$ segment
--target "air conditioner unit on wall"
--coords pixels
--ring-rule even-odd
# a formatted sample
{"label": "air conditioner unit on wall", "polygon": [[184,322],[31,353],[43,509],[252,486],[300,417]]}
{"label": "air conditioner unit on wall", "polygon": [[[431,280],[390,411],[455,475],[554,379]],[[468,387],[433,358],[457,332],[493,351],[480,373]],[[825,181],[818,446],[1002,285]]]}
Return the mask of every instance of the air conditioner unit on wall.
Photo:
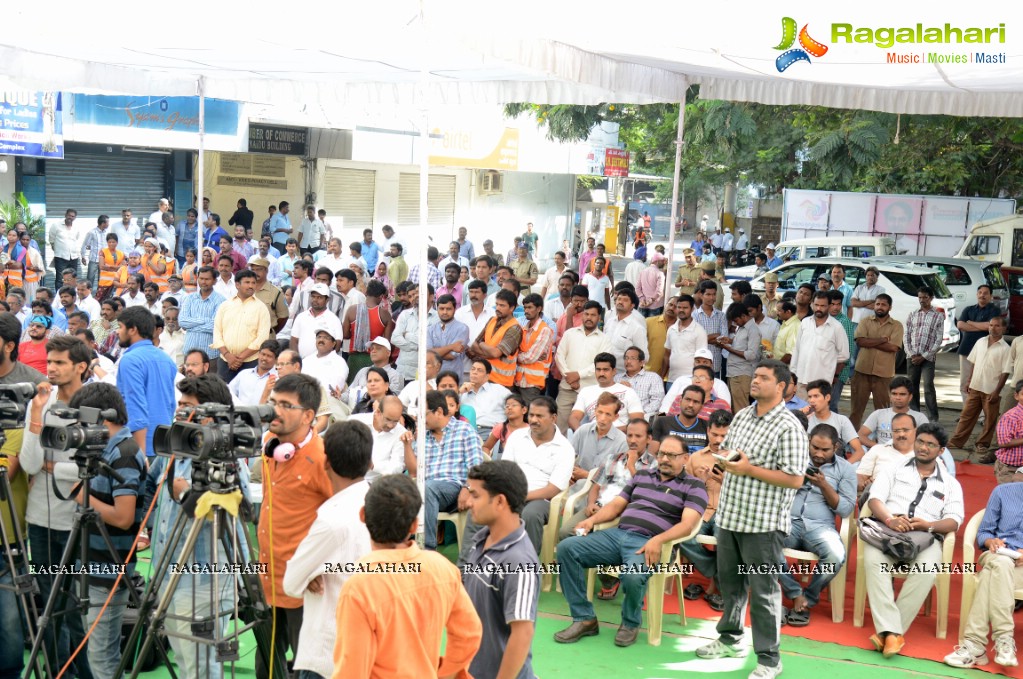
{"label": "air conditioner unit on wall", "polygon": [[503,174],[495,170],[487,170],[481,172],[479,184],[481,194],[492,194],[501,193],[503,189]]}

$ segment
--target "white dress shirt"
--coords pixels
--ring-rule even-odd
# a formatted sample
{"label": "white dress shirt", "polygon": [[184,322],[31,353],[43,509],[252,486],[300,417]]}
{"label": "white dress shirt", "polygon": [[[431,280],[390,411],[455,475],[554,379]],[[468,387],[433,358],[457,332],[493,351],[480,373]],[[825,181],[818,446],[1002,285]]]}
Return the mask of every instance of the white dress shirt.
{"label": "white dress shirt", "polygon": [[593,418],[599,397],[603,392],[611,393],[623,404],[614,425],[624,430],[632,416],[641,417],[645,416],[643,405],[634,389],[619,383],[615,383],[607,387],[601,387],[596,384],[581,389],[572,410],[585,413],[581,423],[590,422]]}
{"label": "white dress shirt", "polygon": [[[414,417],[418,417],[418,400],[420,387],[418,378],[408,382],[398,395],[410,416]],[[427,381],[427,389],[430,390],[436,389],[436,379],[431,379]]]}
{"label": "white dress shirt", "polygon": [[136,306],[145,306],[147,303],[143,293],[140,289],[133,298],[127,291],[121,295],[122,302],[123,300],[126,308]]}
{"label": "white dress shirt", "polygon": [[49,240],[53,257],[68,260],[78,259],[80,255],[80,248],[79,235],[73,224],[70,228],[63,223],[53,225],[50,229]]}
{"label": "white dress shirt", "polygon": [[[345,573],[327,572],[327,565],[354,563],[372,550],[367,528],[359,518],[360,509],[364,506],[369,483],[363,479],[331,497],[317,509],[317,515],[306,536],[299,544],[284,570],[283,589],[288,596],[303,597],[304,622],[300,635],[300,649],[294,663],[295,670],[309,670],[327,678],[333,671],[333,651],[337,635],[336,608],[342,586],[350,575]],[[315,595],[307,590],[309,583],[317,577],[322,577],[323,592]]]}
{"label": "white dress shirt", "polygon": [[180,368],[183,363],[183,348],[186,331],[180,329],[173,333],[169,333],[165,328],[160,335],[160,344],[159,349],[168,355],[171,359],[175,361],[176,366]]}
{"label": "white dress shirt", "polygon": [[88,297],[78,300],[77,305],[79,309],[89,314],[90,320],[91,322],[100,318],[101,306],[99,302],[90,294]]}
{"label": "white dress shirt", "polygon": [[569,486],[575,460],[575,452],[571,444],[559,431],[555,430],[554,438],[548,442],[536,446],[531,435],[531,429],[527,427],[511,433],[506,441],[502,455],[502,460],[515,462],[523,471],[527,480],[527,492],[537,491],[551,484],[562,490]]}
{"label": "white dress shirt", "polygon": [[249,406],[258,405],[264,390],[266,382],[271,375],[277,376],[277,370],[273,368],[262,375],[258,374],[258,366],[239,372],[236,376],[228,385],[235,404],[239,406]]}
{"label": "white dress shirt", "polygon": [[968,358],[974,367],[969,387],[985,394],[991,394],[997,386],[1002,374],[1012,374],[1011,347],[1002,339],[991,346],[987,337],[983,337],[972,348]]}
{"label": "white dress shirt", "polygon": [[[579,373],[580,390],[596,384],[595,370],[593,362],[597,354],[610,351],[611,345],[609,338],[602,332],[596,329],[587,335],[583,327],[569,328],[562,337],[555,356],[556,365],[563,376],[575,371]],[[563,380],[562,388],[568,388],[567,383]]]}
{"label": "white dress shirt", "polygon": [[368,471],[365,478],[371,483],[378,477],[388,474],[399,474],[405,472],[404,444],[400,437],[407,431],[401,424],[397,424],[390,432],[376,431],[373,423],[374,413],[362,413],[349,416],[349,420],[361,422],[369,427],[373,435],[372,469]]}
{"label": "white dress shirt", "polygon": [[678,322],[668,328],[664,348],[671,351],[666,382],[674,382],[680,378],[685,377],[691,378],[694,365],[694,352],[699,349],[707,348],[708,342],[706,330],[697,322],[691,319],[689,325],[683,329]]}
{"label": "white dress shirt", "polygon": [[565,313],[565,305],[559,295],[545,301],[543,312],[545,318],[550,320],[556,324]]}
{"label": "white dress shirt", "polygon": [[318,315],[314,316],[311,310],[306,310],[295,317],[290,336],[298,340],[298,351],[303,360],[316,354],[316,332],[321,329],[327,329],[336,338],[341,336],[342,324],[339,318],[328,310],[325,310]]}
{"label": "white dress shirt", "polygon": [[556,265],[548,268],[538,282],[541,287],[539,293],[544,297],[553,291],[557,291],[560,278],[569,270],[567,264],[564,268],[559,270]]}
{"label": "white dress shirt", "polygon": [[461,395],[461,404],[473,407],[476,414],[476,423],[478,427],[493,427],[506,420],[505,411],[505,401],[511,392],[503,386],[492,382],[487,382],[474,391],[471,390]]}
{"label": "white dress shirt", "polygon": [[[484,330],[489,320],[495,316],[495,310],[489,306],[485,305],[477,318],[470,305],[465,305],[456,310],[454,318],[468,326],[469,332],[470,342],[474,342]],[[467,373],[471,365],[467,361],[466,371]]]}
{"label": "white dress shirt", "polygon": [[823,325],[817,327],[815,316],[811,314],[801,321],[791,359],[790,365],[797,376],[800,384],[807,384],[818,379],[823,379],[830,384],[835,380],[837,363],[848,361],[850,354],[847,334],[841,324],[832,317],[828,317]]}
{"label": "white dress shirt", "polygon": [[339,393],[345,389],[349,370],[347,364],[340,354],[330,350],[324,357],[315,354],[302,358],[302,373],[314,377],[330,392],[331,387]]}
{"label": "white dress shirt", "polygon": [[624,354],[630,347],[635,346],[641,349],[646,356],[649,352],[648,339],[646,324],[646,319],[639,312],[634,309],[623,319],[619,319],[616,311],[610,311],[605,315],[604,333],[608,338],[611,344],[611,353],[616,357],[616,370],[624,373]]}
{"label": "white dress shirt", "polygon": [[223,280],[222,276],[218,276],[214,285],[213,290],[221,295],[225,301],[232,299],[237,295],[237,291],[235,282],[233,276],[227,281]]}

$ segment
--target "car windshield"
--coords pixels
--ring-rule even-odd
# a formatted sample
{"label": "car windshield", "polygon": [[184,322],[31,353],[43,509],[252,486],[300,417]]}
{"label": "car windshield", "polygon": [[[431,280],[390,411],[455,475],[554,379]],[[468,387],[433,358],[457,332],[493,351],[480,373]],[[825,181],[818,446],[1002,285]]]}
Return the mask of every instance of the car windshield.
{"label": "car windshield", "polygon": [[964,254],[970,256],[997,255],[1000,251],[1000,236],[974,236],[968,244]]}

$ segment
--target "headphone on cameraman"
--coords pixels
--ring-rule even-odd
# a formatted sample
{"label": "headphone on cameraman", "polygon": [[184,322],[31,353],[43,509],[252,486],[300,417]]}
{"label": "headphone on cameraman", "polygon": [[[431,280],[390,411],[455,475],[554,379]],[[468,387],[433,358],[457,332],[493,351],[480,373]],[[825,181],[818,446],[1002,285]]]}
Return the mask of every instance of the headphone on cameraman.
{"label": "headphone on cameraman", "polygon": [[286,462],[293,458],[298,449],[303,447],[309,443],[315,430],[311,427],[305,439],[296,447],[293,443],[282,442],[276,437],[269,439],[266,443],[264,449],[264,456],[271,458],[278,462]]}

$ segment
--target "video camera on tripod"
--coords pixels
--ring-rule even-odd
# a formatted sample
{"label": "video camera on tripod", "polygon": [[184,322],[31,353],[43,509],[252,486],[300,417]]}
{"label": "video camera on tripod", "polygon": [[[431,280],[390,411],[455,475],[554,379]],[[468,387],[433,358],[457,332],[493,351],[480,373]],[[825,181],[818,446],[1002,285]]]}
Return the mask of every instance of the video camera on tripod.
{"label": "video camera on tripod", "polygon": [[28,383],[16,383],[12,384],[0,384],[0,430],[24,429],[28,403],[35,397],[37,391],[35,385]]}

